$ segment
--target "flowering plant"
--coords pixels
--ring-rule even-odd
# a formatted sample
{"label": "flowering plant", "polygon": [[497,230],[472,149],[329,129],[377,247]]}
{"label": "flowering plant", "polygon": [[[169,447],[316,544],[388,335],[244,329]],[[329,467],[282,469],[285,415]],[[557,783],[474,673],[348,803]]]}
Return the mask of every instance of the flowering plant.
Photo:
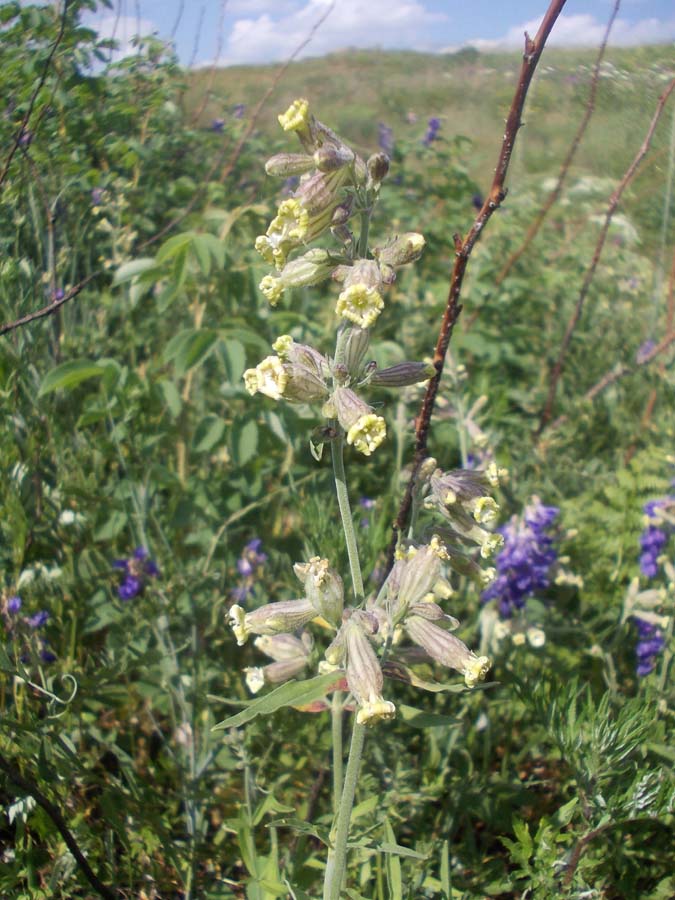
{"label": "flowering plant", "polygon": [[[238,588],[228,616],[239,646],[254,634],[256,647],[273,661],[245,671],[248,686],[254,694],[265,685],[279,685],[314,669],[320,675],[297,686],[304,697],[313,682],[319,695],[332,691],[336,809],[324,885],[324,900],[338,898],[345,875],[348,831],[366,727],[396,716],[395,702],[385,696],[385,675],[422,686],[412,667],[415,662],[437,663],[461,673],[468,689],[484,679],[491,665],[487,657],[474,654],[453,632],[460,623],[441,606],[453,595],[452,573],[470,578],[482,589],[493,579],[494,569],[483,569],[470,548],[478,549],[478,559],[486,559],[501,546],[504,538],[486,528],[496,520],[498,506],[490,495],[502,474],[494,463],[481,470],[442,471],[430,457],[415,474],[413,523],[407,535],[400,535],[395,561],[378,591],[366,595],[346,480],[344,460],[345,444],[367,458],[380,449],[387,436],[386,418],[364,396],[376,388],[400,389],[428,379],[436,370],[424,362],[406,362],[384,368],[367,359],[371,331],[384,307],[387,286],[393,283],[398,269],[415,261],[424,249],[424,238],[418,233],[394,234],[372,245],[369,235],[372,214],[390,159],[380,151],[365,161],[336,134],[311,114],[306,100],[299,99],[279,119],[282,128],[297,135],[303,152],[278,154],[266,162],[267,174],[278,176],[301,175],[297,191],[282,201],[265,234],[258,236],[255,247],[274,270],[262,278],[260,289],[274,307],[289,290],[332,280],[341,286],[335,308],[338,321],[334,351],[327,354],[284,333],[273,344],[274,353],[243,373],[249,394],[262,394],[273,400],[315,405],[323,421],[313,432],[313,451],[319,459],[324,444],[330,444],[337,497],[350,567],[352,596],[330,560],[316,556],[293,567],[303,596],[275,601],[249,611],[242,605],[245,597]],[[341,716],[356,703],[351,750],[343,783]],[[425,508],[439,519],[433,533],[417,534],[417,513]],[[328,248],[310,245],[330,235],[334,243]],[[329,646],[321,646],[320,635],[330,633]],[[313,622],[320,626],[318,635],[308,631]],[[218,727],[235,724],[235,716]]]}

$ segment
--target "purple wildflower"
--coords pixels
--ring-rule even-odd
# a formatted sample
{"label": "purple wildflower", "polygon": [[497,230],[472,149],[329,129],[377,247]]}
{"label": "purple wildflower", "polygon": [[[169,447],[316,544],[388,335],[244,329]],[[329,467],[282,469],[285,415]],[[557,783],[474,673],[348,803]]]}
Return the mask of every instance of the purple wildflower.
{"label": "purple wildflower", "polygon": [[101,204],[103,199],[104,194],[104,190],[100,187],[92,188],[91,195],[91,199],[92,205],[97,206]]}
{"label": "purple wildflower", "polygon": [[391,158],[393,154],[394,146],[394,140],[393,129],[384,123],[379,121],[378,126],[378,145],[383,152],[385,153]]}
{"label": "purple wildflower", "polygon": [[217,133],[222,133],[225,125],[225,120],[222,118],[216,118],[212,120],[211,126],[211,130]]}
{"label": "purple wildflower", "polygon": [[[675,505],[675,498],[668,496],[648,501],[643,506],[643,511],[649,520],[640,537],[640,570],[644,576],[651,579],[659,575],[659,558],[673,531],[668,519],[662,516],[662,511],[667,513],[669,508]],[[647,676],[656,666],[656,659],[663,649],[665,642],[664,636],[657,626],[652,624],[635,614],[632,618],[637,628],[638,638],[636,645],[636,672],[639,677]]]}
{"label": "purple wildflower", "polygon": [[242,103],[237,103],[233,108],[232,116],[236,119],[242,119],[244,116],[246,108],[246,105]]}
{"label": "purple wildflower", "polygon": [[16,614],[21,609],[22,603],[21,597],[17,595],[13,595],[8,598],[7,605],[7,612],[11,614]]}
{"label": "purple wildflower", "polygon": [[254,538],[245,545],[236,564],[237,571],[242,578],[241,582],[230,591],[230,595],[235,602],[241,605],[252,591],[255,580],[268,558],[266,554],[260,550],[262,543],[261,538]]}
{"label": "purple wildflower", "polygon": [[643,677],[651,673],[656,665],[656,659],[663,649],[665,644],[664,636],[658,628],[637,616],[632,616],[638,632],[638,641],[636,645],[636,657],[637,661],[636,672],[638,676]]}
{"label": "purple wildflower", "polygon": [[429,147],[433,141],[437,139],[441,126],[441,121],[438,117],[433,117],[428,120],[427,131],[422,141],[425,147]]}
{"label": "purple wildflower", "polygon": [[366,513],[360,521],[360,525],[363,529],[369,527],[370,523],[369,512],[375,508],[375,500],[367,497],[361,497],[359,500],[359,505]]}
{"label": "purple wildflower", "polygon": [[642,344],[637,350],[635,360],[637,365],[643,364],[647,359],[649,355],[654,349],[656,346],[656,342],[650,339]]}
{"label": "purple wildflower", "polygon": [[479,193],[475,193],[472,197],[472,205],[478,212],[482,209],[484,202],[483,196]]}
{"label": "purple wildflower", "polygon": [[143,592],[147,578],[152,578],[160,576],[160,571],[157,565],[149,556],[147,549],[143,547],[137,547],[129,559],[118,559],[113,562],[113,568],[120,569],[124,574],[124,578],[117,590],[119,598],[125,602],[134,598]]}
{"label": "purple wildflower", "polygon": [[509,524],[499,529],[505,540],[503,549],[496,558],[497,578],[482,594],[482,602],[495,600],[502,618],[510,618],[515,610],[523,608],[528,597],[548,587],[550,583],[549,572],[557,558],[557,552],[553,546],[553,539],[547,532],[560,512],[557,508],[544,506],[538,500],[526,508],[521,519],[514,517]]}
{"label": "purple wildflower", "polygon": [[41,627],[49,620],[50,616],[49,612],[45,610],[41,610],[32,616],[26,618],[26,622],[31,628],[36,629]]}

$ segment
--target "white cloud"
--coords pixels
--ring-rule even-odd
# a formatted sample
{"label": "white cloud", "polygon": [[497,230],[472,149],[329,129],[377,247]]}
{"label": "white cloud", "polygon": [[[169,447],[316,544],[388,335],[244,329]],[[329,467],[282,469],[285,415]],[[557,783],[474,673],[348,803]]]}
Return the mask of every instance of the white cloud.
{"label": "white cloud", "polygon": [[[654,18],[643,19],[633,23],[623,19],[617,18],[610,34],[609,44],[615,46],[637,45],[655,43],[664,43],[675,40],[675,19],[665,20]],[[548,46],[598,46],[603,39],[606,29],[606,23],[599,21],[589,14],[575,14],[570,16],[561,15],[554,26],[547,42]],[[533,37],[538,29],[541,19],[534,19],[520,25],[512,27],[500,38],[492,40],[478,39],[467,41],[467,45],[473,46],[480,50],[488,50],[523,46],[525,30]]]}
{"label": "white cloud", "polygon": [[133,38],[139,35],[143,37],[159,32],[155,23],[147,19],[140,19],[135,16],[124,16],[106,15],[94,24],[98,35],[102,39],[114,38],[119,46],[111,55],[111,61],[116,62],[127,56],[135,54],[138,49],[132,45]]}
{"label": "white cloud", "polygon": [[[433,46],[434,28],[447,20],[447,15],[428,12],[418,0],[370,0],[367,4],[359,0],[338,0],[300,56],[316,56],[347,47],[412,47],[411,34],[418,40],[417,49]],[[257,17],[241,18],[235,21],[228,36],[222,56],[224,64],[271,62],[286,58],[307,38],[319,19],[325,14],[330,4],[330,0],[306,0],[305,4],[291,9],[279,16],[262,13]],[[251,6],[263,6],[256,0],[251,0]],[[245,0],[234,0],[241,6]]]}

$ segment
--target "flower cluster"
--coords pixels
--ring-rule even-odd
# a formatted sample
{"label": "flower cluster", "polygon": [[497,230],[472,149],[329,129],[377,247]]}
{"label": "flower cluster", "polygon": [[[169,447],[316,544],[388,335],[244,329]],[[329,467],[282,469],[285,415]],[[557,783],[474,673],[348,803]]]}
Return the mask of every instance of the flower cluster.
{"label": "flower cluster", "polygon": [[254,538],[245,545],[236,563],[237,571],[241,577],[239,583],[231,590],[231,597],[238,604],[244,603],[253,590],[256,578],[260,577],[261,571],[268,558],[266,553],[261,552],[262,539]]}
{"label": "flower cluster", "polygon": [[[23,605],[22,597],[17,594],[3,595],[0,604],[0,612],[4,621],[6,629],[10,635],[18,632],[22,634],[24,639],[28,638],[27,643],[37,655],[42,662],[49,663],[54,662],[57,657],[50,649],[48,641],[40,631],[49,620],[51,614],[46,610],[41,610],[31,615],[20,615]],[[31,653],[22,653],[21,659],[25,665],[31,660]]]}
{"label": "flower cluster", "polygon": [[483,570],[464,548],[477,543],[484,557],[499,546],[502,539],[482,527],[496,515],[497,506],[486,492],[498,483],[500,473],[495,466],[489,471],[464,471],[442,472],[430,458],[420,472],[417,494],[425,497],[425,504],[441,512],[444,520],[443,533],[453,540],[447,544],[436,534],[427,544],[405,543],[400,549],[392,569],[379,591],[368,598],[363,608],[346,607],[342,579],[325,558],[313,557],[308,563],[296,564],[293,570],[305,589],[303,598],[274,602],[247,613],[238,603],[232,606],[228,615],[239,645],[244,644],[250,635],[259,635],[255,645],[275,662],[246,671],[250,690],[257,691],[265,684],[278,684],[304,671],[313,662],[314,645],[305,627],[315,619],[335,633],[318,667],[320,671],[334,671],[345,676],[347,684],[358,705],[357,722],[367,723],[395,716],[395,705],[383,697],[384,674],[415,682],[407,666],[413,662],[437,663],[460,672],[469,688],[484,678],[490,666],[486,656],[477,656],[451,632],[460,624],[439,605],[452,595],[451,572],[470,577],[483,588],[494,576],[494,570]]}
{"label": "flower cluster", "polygon": [[[425,239],[417,233],[398,234],[365,252],[348,227],[353,215],[368,215],[389,165],[386,154],[375,154],[366,162],[309,112],[307,101],[298,99],[279,119],[284,130],[295,132],[302,146],[302,153],[280,153],[267,161],[266,173],[279,177],[300,176],[297,188],[281,203],[265,234],[256,238],[256,249],[276,270],[264,276],[259,287],[273,306],[277,304],[288,288],[313,286],[330,279],[341,286],[335,307],[340,323],[334,356],[327,356],[283,334],[274,344],[277,356],[269,356],[244,373],[245,385],[250,394],[261,393],[275,400],[322,404],[322,415],[329,420],[329,430],[338,427],[352,446],[365,455],[370,455],[386,437],[385,420],[360,396],[359,389],[371,386],[398,388],[426,380],[434,371],[425,363],[406,363],[381,370],[364,358],[369,346],[369,332],[384,308],[384,291],[395,279],[397,269],[420,258]],[[338,242],[334,251],[308,245],[329,231]]]}
{"label": "flower cluster", "polygon": [[560,512],[556,507],[544,506],[536,496],[530,506],[525,508],[522,518],[515,517],[500,530],[504,538],[504,549],[496,556],[497,578],[482,594],[483,602],[495,600],[501,616],[506,619],[525,606],[526,600],[537,592],[545,589],[550,585],[551,569],[558,559],[553,538],[548,532]]}
{"label": "flower cluster", "polygon": [[[662,569],[671,583],[675,581],[675,569],[663,552],[675,528],[675,497],[668,496],[647,502],[643,507],[645,518],[645,527],[640,537],[640,571],[648,579],[655,579]],[[668,618],[653,612],[653,605],[659,605],[663,599],[661,592],[649,591],[638,593],[636,584],[632,593],[628,591],[633,603],[639,610],[631,614],[638,633],[638,639],[635,650],[637,663],[636,668],[637,675],[642,677],[651,673],[656,666],[656,662],[665,645],[665,637],[662,629],[668,624]]]}
{"label": "flower cluster", "polygon": [[[335,309],[340,321],[332,357],[282,334],[273,344],[275,353],[244,373],[246,390],[280,401],[319,404],[327,426],[316,430],[323,440],[343,440],[365,456],[371,455],[386,437],[385,420],[361,396],[363,389],[410,387],[435,374],[433,365],[409,361],[381,369],[367,358],[371,330],[385,307],[386,288],[395,280],[398,269],[420,258],[425,239],[418,233],[397,234],[371,247],[368,242],[369,217],[390,163],[386,153],[376,153],[365,162],[335,134],[311,115],[306,100],[298,100],[278,119],[284,130],[295,132],[304,152],[278,154],[266,162],[266,173],[280,177],[299,176],[298,188],[281,203],[265,234],[257,237],[256,248],[274,269],[261,280],[260,289],[274,306],[289,288],[315,285],[330,279],[341,286]],[[335,672],[337,684],[345,680],[358,707],[357,722],[363,724],[394,717],[395,705],[382,694],[385,674],[416,684],[406,665],[416,662],[436,663],[460,671],[468,688],[484,678],[490,665],[487,657],[476,655],[452,633],[459,623],[439,605],[453,594],[449,578],[453,571],[472,578],[484,589],[495,573],[483,570],[467,548],[478,546],[482,559],[491,555],[504,540],[486,528],[495,520],[498,507],[488,492],[498,484],[500,473],[494,465],[485,470],[442,472],[430,458],[416,477],[415,502],[441,513],[443,525],[428,543],[403,542],[392,569],[379,591],[353,607],[346,604],[342,580],[326,559],[315,557],[293,568],[303,587],[303,597],[273,602],[248,612],[237,602],[229,610],[230,623],[240,646],[255,634],[257,647],[273,662],[247,670],[248,687],[255,692],[265,684],[277,684],[316,666],[320,672]],[[333,634],[323,656],[306,629],[314,621]],[[307,246],[329,232],[337,242],[336,250]],[[349,228],[355,218],[361,224],[358,239]],[[380,140],[390,140],[391,134],[381,129]]]}
{"label": "flower cluster", "polygon": [[149,556],[147,549],[143,547],[137,547],[130,558],[114,560],[113,568],[121,570],[124,574],[123,582],[117,588],[118,596],[124,601],[128,601],[136,597],[143,592],[147,579],[158,577],[160,573],[158,566]]}
{"label": "flower cluster", "polygon": [[427,130],[423,139],[422,142],[427,148],[437,139],[441,126],[441,121],[438,117],[433,117],[428,120]]}
{"label": "flower cluster", "polygon": [[[363,609],[345,606],[343,581],[326,559],[314,557],[308,563],[296,564],[293,569],[303,585],[305,596],[299,599],[274,602],[247,613],[238,603],[229,610],[230,623],[240,646],[252,635],[258,635],[254,645],[273,660],[271,664],[246,670],[248,687],[255,693],[265,684],[277,684],[297,676],[311,664],[315,644],[305,627],[315,619],[335,633],[318,667],[320,672],[333,671],[346,676],[347,684],[359,707],[357,721],[364,724],[395,716],[395,705],[383,697],[384,674],[382,661],[375,649],[386,649],[400,679],[408,658],[437,663],[461,672],[469,688],[484,678],[489,668],[489,659],[475,655],[464,643],[451,633],[459,624],[453,617],[444,613],[438,602],[446,599],[453,593],[448,578],[454,559],[437,535],[426,545],[410,545],[400,555],[378,594],[370,597]],[[405,638],[417,648],[415,653],[399,645]]]}

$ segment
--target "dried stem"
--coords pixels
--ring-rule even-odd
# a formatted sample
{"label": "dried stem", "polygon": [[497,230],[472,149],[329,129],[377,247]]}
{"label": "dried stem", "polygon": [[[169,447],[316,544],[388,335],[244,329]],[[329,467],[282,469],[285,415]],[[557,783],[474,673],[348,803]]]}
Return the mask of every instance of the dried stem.
{"label": "dried stem", "polygon": [[586,272],[575,307],[568,322],[557,360],[550,375],[549,389],[536,434],[539,435],[551,420],[558,382],[561,377],[568,349],[573,335],[582,313],[586,297],[594,276],[607,236],[610,224],[624,191],[632,179],[648,150],[655,130],[665,105],[675,86],[674,78],[660,97],[645,138],[637,154],[610,198],[604,222],[589,266]]}
{"label": "dried stem", "polygon": [[245,143],[254,129],[256,120],[261,110],[270,98],[278,83],[288,68],[302,50],[312,39],[317,31],[332,11],[335,4],[333,0],[313,26],[307,36],[296,48],[292,54],[279,70],[269,87],[255,108],[251,119],[247,127],[242,134],[229,161],[224,168],[219,179],[222,184],[229,177]]}
{"label": "dried stem", "polygon": [[[614,367],[609,371],[583,395],[582,400],[588,402],[592,400],[608,387],[626,375],[632,374],[661,354],[675,342],[675,330],[670,330],[662,340],[651,350],[643,355],[639,361],[633,367],[623,363]],[[569,420],[569,415],[565,414],[558,417],[552,422],[546,426],[546,435]]]}
{"label": "dried stem", "polygon": [[211,66],[210,67],[206,85],[203,92],[203,98],[190,120],[190,126],[194,126],[200,119],[210,98],[222,50],[224,30],[224,18],[227,4],[227,0],[221,0],[218,24],[217,29],[217,35],[215,55]]}
{"label": "dried stem", "polygon": [[3,186],[14,156],[27,129],[35,104],[45,82],[55,54],[64,36],[68,10],[70,0],[64,0],[64,6],[62,11],[59,31],[48,56],[42,73],[30,100],[29,104],[6,160],[0,175],[0,189]]}
{"label": "dried stem", "polygon": [[496,209],[500,206],[506,195],[504,184],[518,131],[522,124],[521,118],[530,83],[549,34],[565,4],[565,0],[552,0],[534,39],[525,34],[525,48],[517,86],[507,120],[500,152],[491,188],[471,228],[463,239],[455,234],[455,258],[446,305],[434,353],[433,362],[436,372],[429,382],[415,426],[415,445],[412,472],[394,524],[383,577],[391,570],[398,536],[404,528],[410,512],[413,488],[418,469],[427,454],[427,442],[430,423],[443,370],[445,358],[455,324],[462,310],[459,299],[467,263],[473,248],[484,227]]}
{"label": "dried stem", "polygon": [[621,0],[616,0],[595,62],[586,109],[560,170],[556,185],[530,226],[520,246],[507,260],[495,280],[495,286],[499,286],[507,276],[514,265],[525,252],[537,234],[550,210],[561,194],[562,188],[577,150],[595,109],[595,104],[602,60],[604,56],[609,36],[619,9]]}
{"label": "dried stem", "polygon": [[106,900],[118,900],[119,895],[103,883],[92,869],[79,847],[59,809],[42,793],[35,783],[24,776],[12,763],[0,756],[0,769],[5,773],[9,780],[33,797],[35,801],[51,819],[61,835],[64,841],[86,878],[97,893]]}

